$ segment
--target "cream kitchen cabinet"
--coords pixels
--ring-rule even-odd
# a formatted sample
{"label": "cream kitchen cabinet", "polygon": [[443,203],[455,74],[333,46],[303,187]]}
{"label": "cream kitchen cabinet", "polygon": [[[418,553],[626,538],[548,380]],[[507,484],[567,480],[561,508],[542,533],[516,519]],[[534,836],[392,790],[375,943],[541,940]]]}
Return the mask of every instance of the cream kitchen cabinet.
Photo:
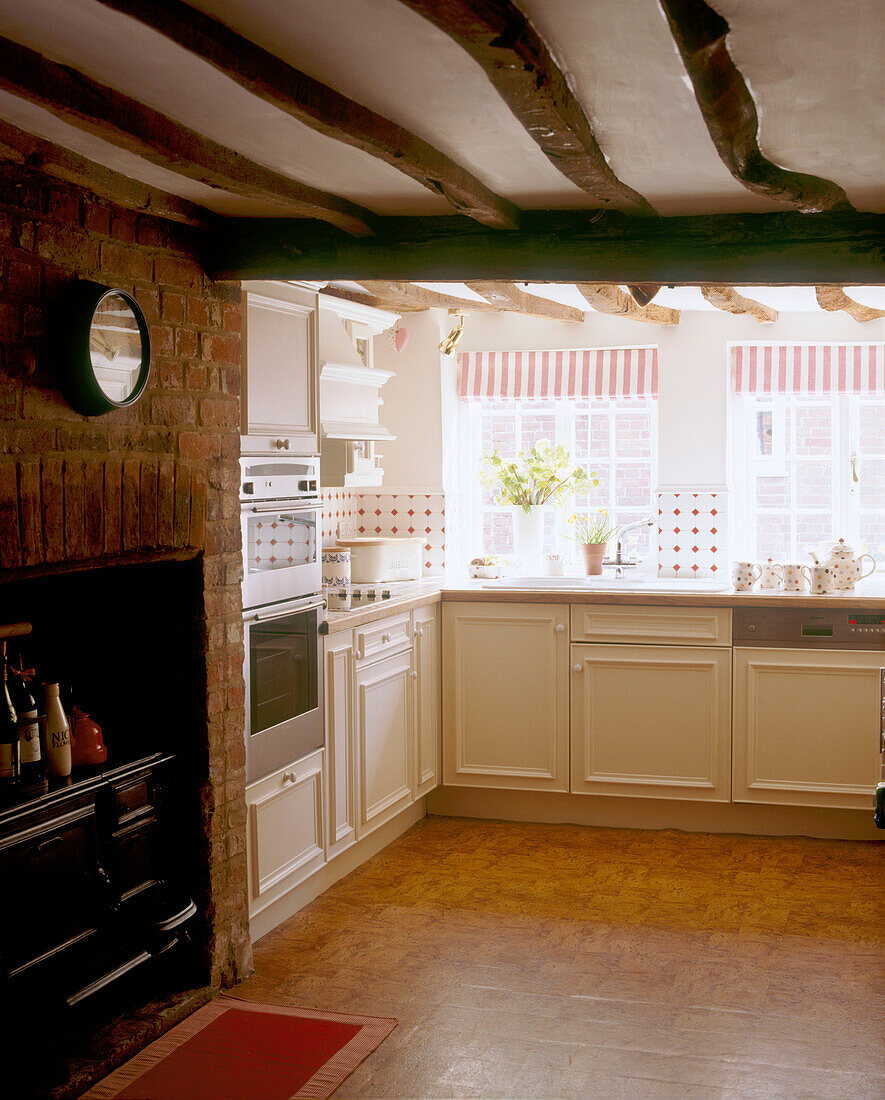
{"label": "cream kitchen cabinet", "polygon": [[885,663],[885,652],[855,651],[736,647],[734,651],[733,801],[871,810],[881,761],[879,754],[880,704],[880,669]]}
{"label": "cream kitchen cabinet", "polygon": [[331,859],[356,842],[358,814],[357,807],[357,762],[354,720],[354,666],[353,633],[348,631],[326,637],[324,644],[324,674],[327,783],[328,858]]}
{"label": "cream kitchen cabinet", "polygon": [[312,874],[325,862],[325,834],[323,784],[323,763],[324,749],[320,750],[248,786],[246,791],[247,813],[247,859],[250,918],[271,904]]}
{"label": "cream kitchen cabinet", "polygon": [[359,762],[359,833],[361,837],[383,824],[414,801],[414,722],[412,702],[411,651],[405,650],[358,667],[356,673],[356,724]]}
{"label": "cream kitchen cabinet", "polygon": [[720,802],[730,801],[731,713],[731,652],[728,648],[670,645],[574,644],[571,648],[571,791],[576,793],[684,799]]}
{"label": "cream kitchen cabinet", "polygon": [[242,405],[242,451],[247,454],[277,453],[314,454],[319,453],[318,298],[316,291],[285,284],[267,283],[245,283],[245,354]]}
{"label": "cream kitchen cabinet", "polygon": [[415,786],[416,796],[421,796],[437,786],[439,781],[441,678],[440,618],[439,605],[427,605],[414,610],[412,617],[413,629],[412,669],[415,733]]}
{"label": "cream kitchen cabinet", "polygon": [[569,610],[567,604],[443,603],[443,772],[445,785],[560,791],[569,790]]}

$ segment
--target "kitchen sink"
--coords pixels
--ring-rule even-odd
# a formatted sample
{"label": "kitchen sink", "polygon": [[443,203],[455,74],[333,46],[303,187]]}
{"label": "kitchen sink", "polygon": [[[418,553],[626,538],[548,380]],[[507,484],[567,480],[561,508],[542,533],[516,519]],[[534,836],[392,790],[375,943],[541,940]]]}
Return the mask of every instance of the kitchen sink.
{"label": "kitchen sink", "polygon": [[731,585],[717,578],[664,578],[635,576],[622,578],[606,577],[529,577],[491,581],[483,585],[484,589],[531,590],[560,590],[586,592],[601,591],[686,593],[731,591]]}

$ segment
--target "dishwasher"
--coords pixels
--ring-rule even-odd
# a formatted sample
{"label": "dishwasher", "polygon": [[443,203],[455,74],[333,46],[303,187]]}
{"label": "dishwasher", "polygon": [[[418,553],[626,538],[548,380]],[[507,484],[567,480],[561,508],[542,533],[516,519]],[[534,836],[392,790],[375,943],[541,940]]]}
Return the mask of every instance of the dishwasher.
{"label": "dishwasher", "polygon": [[885,829],[885,612],[856,609],[846,608],[736,608],[733,613],[733,668],[734,690],[732,796],[734,802],[874,810],[876,825]]}

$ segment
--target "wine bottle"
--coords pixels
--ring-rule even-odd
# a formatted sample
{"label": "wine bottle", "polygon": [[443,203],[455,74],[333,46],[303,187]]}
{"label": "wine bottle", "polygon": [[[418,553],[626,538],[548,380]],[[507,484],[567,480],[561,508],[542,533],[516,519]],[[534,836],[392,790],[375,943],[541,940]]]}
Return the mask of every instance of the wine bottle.
{"label": "wine bottle", "polygon": [[48,766],[51,775],[58,777],[70,777],[72,765],[70,726],[59,696],[59,683],[48,683],[44,685],[47,713],[45,734]]}
{"label": "wine bottle", "polygon": [[0,640],[0,675],[2,675],[2,688],[0,688],[0,787],[7,789],[15,787],[20,781],[19,735],[18,718],[9,690],[7,649],[5,640]]}
{"label": "wine bottle", "polygon": [[23,669],[17,673],[17,681],[13,691],[13,702],[17,712],[19,721],[19,749],[21,780],[24,785],[38,782],[43,778],[44,764],[39,726],[37,704],[29,689],[27,675]]}

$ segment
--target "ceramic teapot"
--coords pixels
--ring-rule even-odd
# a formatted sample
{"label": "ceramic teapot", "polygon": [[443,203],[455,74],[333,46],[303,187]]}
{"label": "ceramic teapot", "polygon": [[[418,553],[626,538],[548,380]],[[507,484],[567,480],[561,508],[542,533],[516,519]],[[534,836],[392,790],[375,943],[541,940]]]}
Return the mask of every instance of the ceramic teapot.
{"label": "ceramic teapot", "polygon": [[[829,557],[822,563],[812,554],[816,564],[824,564],[830,568],[833,574],[833,583],[836,590],[853,590],[856,582],[872,574],[876,567],[876,561],[870,554],[864,553],[855,558],[853,548],[845,544],[845,540],[841,538],[835,543],[831,544]],[[870,560],[872,566],[864,573],[861,563],[865,557]]]}

